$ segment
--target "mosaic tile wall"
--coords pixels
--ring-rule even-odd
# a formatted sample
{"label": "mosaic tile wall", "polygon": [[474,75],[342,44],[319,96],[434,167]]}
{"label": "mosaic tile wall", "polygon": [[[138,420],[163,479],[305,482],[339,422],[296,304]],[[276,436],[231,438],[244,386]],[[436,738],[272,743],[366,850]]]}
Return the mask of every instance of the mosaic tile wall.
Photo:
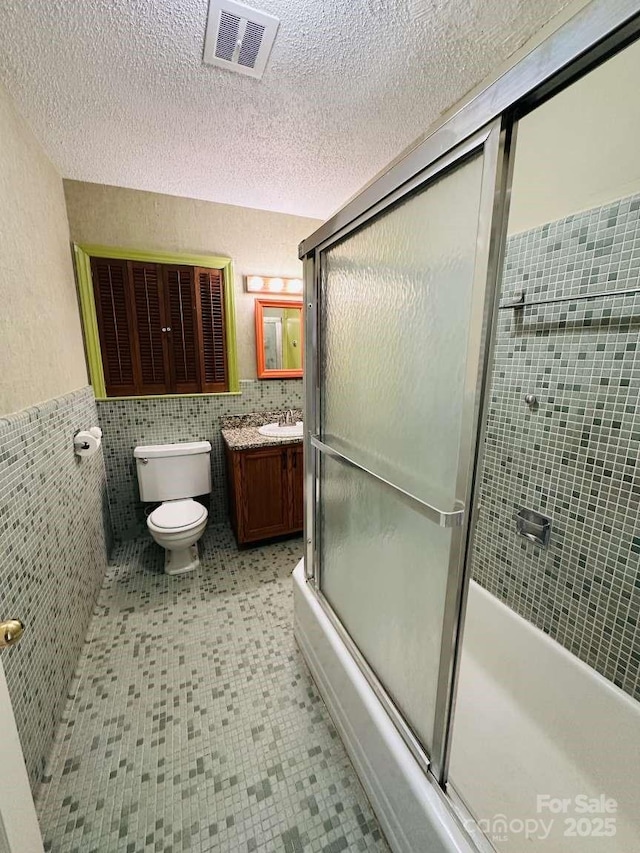
{"label": "mosaic tile wall", "polygon": [[[640,295],[627,295],[500,312],[484,466],[481,472],[480,509],[473,563],[473,576],[488,590],[631,695],[639,699],[640,532],[638,528],[640,421],[638,416]],[[527,300],[639,287],[640,266],[640,196],[635,196],[512,236],[508,241],[502,299],[506,303],[524,288]],[[549,550],[529,544],[516,534],[514,516],[521,507],[534,509],[554,519]],[[526,393],[535,394],[540,404],[531,411],[523,399]]]}
{"label": "mosaic tile wall", "polygon": [[120,542],[146,533],[144,506],[140,502],[133,453],[135,445],[201,440],[209,440],[212,445],[211,463],[213,488],[209,505],[210,518],[215,523],[227,518],[226,480],[220,421],[221,417],[271,409],[300,408],[302,404],[302,380],[241,381],[241,395],[208,396],[98,402],[99,420],[104,433],[104,445],[111,514],[115,538]]}
{"label": "mosaic tile wall", "polygon": [[104,461],[101,454],[81,460],[73,452],[73,434],[98,422],[92,388],[85,388],[0,419],[0,585],[3,616],[21,618],[27,627],[19,646],[2,651],[2,659],[31,783],[34,790],[43,772],[83,643],[93,607],[107,568],[105,530],[109,530]]}

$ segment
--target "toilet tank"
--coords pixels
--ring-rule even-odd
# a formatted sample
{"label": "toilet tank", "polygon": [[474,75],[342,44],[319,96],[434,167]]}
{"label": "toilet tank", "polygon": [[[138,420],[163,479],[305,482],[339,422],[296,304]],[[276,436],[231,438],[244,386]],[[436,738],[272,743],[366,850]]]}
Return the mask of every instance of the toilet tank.
{"label": "toilet tank", "polygon": [[143,502],[158,502],[193,497],[211,493],[211,469],[210,462],[211,444],[207,441],[199,441],[158,445],[138,446],[134,450],[140,497]]}

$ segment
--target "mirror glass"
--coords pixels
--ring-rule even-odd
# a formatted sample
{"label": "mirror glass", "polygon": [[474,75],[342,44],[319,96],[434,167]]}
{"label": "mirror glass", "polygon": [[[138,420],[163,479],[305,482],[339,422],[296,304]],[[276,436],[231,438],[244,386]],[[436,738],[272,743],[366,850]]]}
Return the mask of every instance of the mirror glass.
{"label": "mirror glass", "polygon": [[283,301],[257,299],[256,304],[256,331],[257,373],[259,378],[301,377],[303,364],[303,334],[302,301]]}

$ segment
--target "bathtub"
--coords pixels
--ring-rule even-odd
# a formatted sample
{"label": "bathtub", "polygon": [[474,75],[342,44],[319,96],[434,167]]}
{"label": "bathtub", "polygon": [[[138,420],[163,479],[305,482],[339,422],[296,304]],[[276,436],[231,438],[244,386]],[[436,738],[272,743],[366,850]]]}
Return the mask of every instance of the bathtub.
{"label": "bathtub", "polygon": [[[449,777],[455,789],[483,823],[496,849],[515,853],[574,853],[629,853],[640,850],[640,704],[472,581],[469,592]],[[527,839],[519,823],[529,820],[532,831]],[[554,821],[550,833],[544,838],[549,819]]]}
{"label": "bathtub", "polygon": [[472,853],[475,849],[448,810],[438,789],[430,782],[407,747],[366,680],[354,662],[305,579],[303,560],[293,572],[294,596],[294,633],[299,646],[348,752],[391,848],[398,853]]}
{"label": "bathtub", "polygon": [[[473,582],[469,592],[464,648],[456,710],[450,777],[458,797],[473,809],[496,849],[512,851],[624,853],[640,849],[640,774],[637,767],[640,744],[640,705]],[[391,848],[398,853],[470,853],[476,849],[443,800],[443,796],[416,762],[307,584],[302,560],[293,572],[295,637],[351,758]],[[584,817],[575,813],[575,796],[616,802],[616,812],[605,815],[614,818],[615,836],[600,837],[565,836],[566,819]],[[523,837],[518,820],[554,820],[552,831],[544,838]],[[549,811],[568,798],[570,814]],[[589,821],[602,815],[587,813]]]}

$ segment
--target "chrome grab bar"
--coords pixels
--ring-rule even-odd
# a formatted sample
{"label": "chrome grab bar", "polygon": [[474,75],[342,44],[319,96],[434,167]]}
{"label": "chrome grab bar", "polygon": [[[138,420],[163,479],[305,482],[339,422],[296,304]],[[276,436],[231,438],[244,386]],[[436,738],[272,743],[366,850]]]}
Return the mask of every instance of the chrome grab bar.
{"label": "chrome grab bar", "polygon": [[408,502],[427,519],[441,527],[446,528],[462,526],[465,515],[465,506],[460,502],[456,502],[456,507],[452,510],[442,510],[424,501],[375,473],[348,456],[322,441],[317,435],[311,435],[310,439],[312,446],[324,454],[366,474]]}

